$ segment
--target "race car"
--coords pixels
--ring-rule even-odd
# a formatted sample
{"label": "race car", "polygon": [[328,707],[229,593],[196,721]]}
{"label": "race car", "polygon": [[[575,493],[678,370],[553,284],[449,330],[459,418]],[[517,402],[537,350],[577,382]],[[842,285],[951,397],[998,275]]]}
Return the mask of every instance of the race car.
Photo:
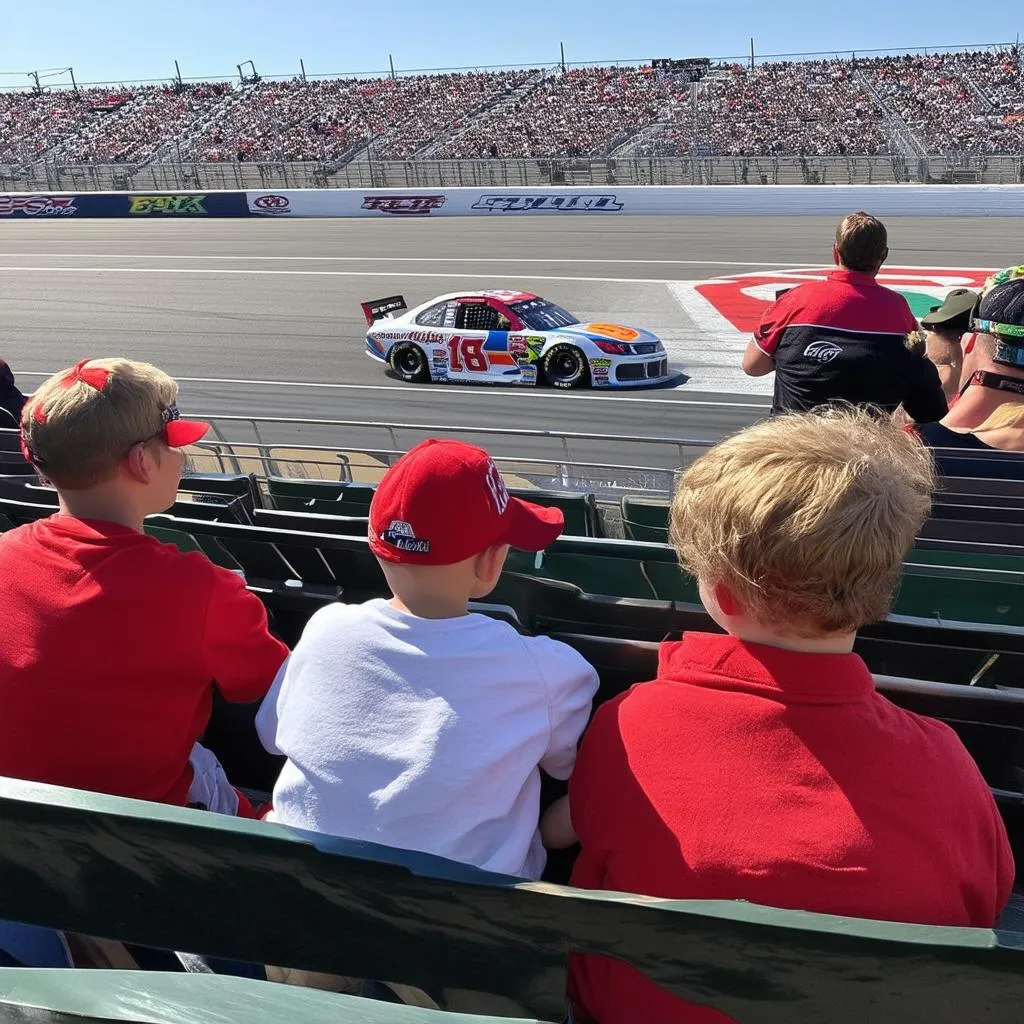
{"label": "race car", "polygon": [[402,295],[361,303],[368,327],[366,335],[367,354],[387,364],[396,377],[409,382],[500,383],[534,385],[544,382],[565,389],[589,385],[595,388],[626,388],[665,382],[671,378],[664,346],[656,335],[643,329],[608,323],[582,323],[565,309],[539,296],[526,292],[493,290],[442,295],[409,310]]}

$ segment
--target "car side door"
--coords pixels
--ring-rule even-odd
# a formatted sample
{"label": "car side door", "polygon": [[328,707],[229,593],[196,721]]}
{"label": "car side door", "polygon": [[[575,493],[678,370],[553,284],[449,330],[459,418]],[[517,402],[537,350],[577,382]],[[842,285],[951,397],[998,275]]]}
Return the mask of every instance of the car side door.
{"label": "car side door", "polygon": [[449,380],[478,381],[501,375],[502,355],[507,356],[507,329],[501,330],[501,313],[483,296],[458,299],[453,334],[447,339]]}

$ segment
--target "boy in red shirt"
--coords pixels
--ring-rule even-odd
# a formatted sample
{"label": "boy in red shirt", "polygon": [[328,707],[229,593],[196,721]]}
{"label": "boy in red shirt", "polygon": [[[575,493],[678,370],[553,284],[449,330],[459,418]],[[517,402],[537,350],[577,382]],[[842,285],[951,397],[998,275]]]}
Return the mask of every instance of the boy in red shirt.
{"label": "boy in red shirt", "polygon": [[[905,553],[929,510],[933,481],[930,457],[913,438],[887,421],[858,412],[787,416],[752,427],[714,447],[685,473],[673,501],[671,538],[683,564],[697,576],[704,606],[727,635],[691,634],[661,647],[658,677],[602,705],[585,735],[568,790],[572,825],[582,845],[572,884],[677,899],[730,899],[828,914],[936,925],[992,927],[1010,895],[1015,865],[995,802],[971,757],[947,725],[899,709],[875,691],[870,673],[852,649],[857,629],[886,615]],[[717,1024],[730,1019],[717,1011],[683,1003],[620,961],[593,956],[573,957],[570,979],[576,1020],[608,1024]],[[558,824],[558,810],[544,824],[549,842]]]}
{"label": "boy in red shirt", "polygon": [[21,413],[24,454],[60,493],[59,513],[0,535],[0,775],[179,805],[196,805],[224,813],[250,813],[248,802],[229,785],[214,755],[197,743],[209,720],[215,684],[229,701],[252,702],[264,696],[288,650],[268,632],[265,609],[237,576],[197,554],[185,554],[142,533],[145,516],[166,510],[175,500],[185,458],[180,449],[202,438],[209,425],[179,418],[176,382],[153,366],[121,359],[84,361],[44,382]]}

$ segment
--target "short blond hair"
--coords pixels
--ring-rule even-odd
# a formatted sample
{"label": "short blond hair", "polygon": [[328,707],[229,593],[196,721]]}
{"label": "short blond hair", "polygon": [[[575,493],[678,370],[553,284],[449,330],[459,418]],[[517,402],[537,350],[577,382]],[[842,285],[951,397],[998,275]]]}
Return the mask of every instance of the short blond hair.
{"label": "short blond hair", "polygon": [[751,427],[713,447],[683,474],[672,503],[670,536],[682,564],[707,585],[726,584],[747,612],[764,625],[782,626],[788,633],[808,637],[855,630],[888,614],[903,558],[930,509],[935,474],[929,450],[888,418],[848,408],[774,418]]}
{"label": "short blond hair", "polygon": [[179,387],[171,377],[151,364],[119,358],[89,360],[52,376],[41,385],[22,411],[22,435],[30,458],[44,476],[57,487],[83,489],[114,476],[118,463],[135,444],[157,438],[165,427],[162,411],[175,404]]}

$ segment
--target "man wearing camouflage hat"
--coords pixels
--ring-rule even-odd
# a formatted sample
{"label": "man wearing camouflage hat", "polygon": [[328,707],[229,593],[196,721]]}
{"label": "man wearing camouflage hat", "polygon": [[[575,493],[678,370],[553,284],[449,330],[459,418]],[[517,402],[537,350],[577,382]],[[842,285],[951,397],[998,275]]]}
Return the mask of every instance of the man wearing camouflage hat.
{"label": "man wearing camouflage hat", "polygon": [[[971,321],[971,331],[962,338],[963,364],[960,398],[940,422],[918,426],[917,431],[925,443],[937,449],[961,449],[979,452],[989,450],[1024,451],[1024,264],[994,274],[985,284],[978,307]],[[1023,458],[1018,471],[1009,459],[991,463],[991,471],[982,474],[1024,478]],[[982,470],[987,464],[979,458],[977,464]]]}

